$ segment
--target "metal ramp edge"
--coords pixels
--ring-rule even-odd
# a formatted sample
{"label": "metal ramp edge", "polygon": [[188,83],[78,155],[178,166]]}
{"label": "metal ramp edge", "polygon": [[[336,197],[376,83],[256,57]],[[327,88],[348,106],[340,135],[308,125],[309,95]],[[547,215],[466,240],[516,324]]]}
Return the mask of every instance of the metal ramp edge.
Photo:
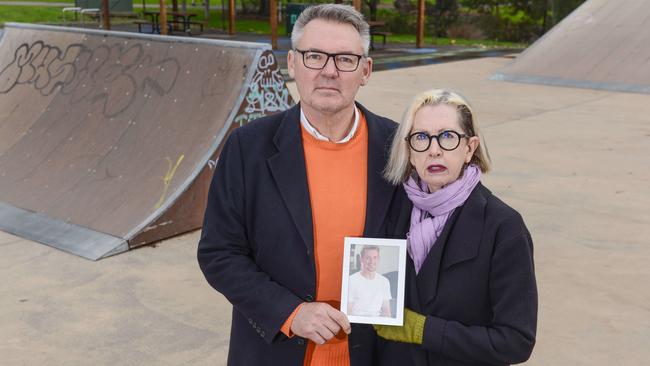
{"label": "metal ramp edge", "polygon": [[41,214],[29,211],[0,202],[0,230],[68,252],[90,260],[95,260],[115,254],[127,251],[129,248],[126,240],[80,226],[54,219]]}

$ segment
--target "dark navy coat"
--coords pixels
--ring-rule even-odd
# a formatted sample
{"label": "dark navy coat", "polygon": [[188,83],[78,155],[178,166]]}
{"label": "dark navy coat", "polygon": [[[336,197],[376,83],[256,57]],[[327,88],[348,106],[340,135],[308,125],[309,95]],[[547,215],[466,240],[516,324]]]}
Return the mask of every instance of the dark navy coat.
{"label": "dark navy coat", "polygon": [[407,258],[407,279],[405,305],[419,313],[427,315],[422,346],[388,341],[378,338],[379,365],[451,366],[506,365],[523,362],[529,358],[535,343],[537,316],[537,293],[533,259],[533,247],[531,237],[520,215],[492,194],[489,190],[479,183],[462,206],[456,209],[448,221],[417,275],[411,258]]}
{"label": "dark navy coat", "polygon": [[[300,124],[300,110],[298,105],[287,111],[260,119],[233,131],[220,156],[210,189],[202,233],[198,249],[198,261],[207,281],[233,304],[232,323],[228,364],[237,366],[254,365],[302,366],[307,341],[299,337],[288,338],[281,333],[281,326],[300,303],[313,301],[316,296],[316,274],[314,258],[312,218]],[[382,177],[396,123],[375,115],[358,105],[366,119],[368,127],[368,176],[366,214],[364,236],[405,238],[405,231],[397,232],[397,227],[406,228],[410,213],[410,204],[402,188],[391,186]],[[376,365],[376,334],[371,326],[354,324],[349,339],[351,365]]]}

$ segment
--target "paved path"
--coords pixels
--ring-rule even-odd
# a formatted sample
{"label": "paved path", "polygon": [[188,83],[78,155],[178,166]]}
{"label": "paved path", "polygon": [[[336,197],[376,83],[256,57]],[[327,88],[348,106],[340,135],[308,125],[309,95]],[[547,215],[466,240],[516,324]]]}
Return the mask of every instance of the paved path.
{"label": "paved path", "polygon": [[[369,85],[361,89],[359,100],[371,110],[398,119],[414,93],[437,86],[458,90],[472,101],[485,133],[495,169],[482,180],[490,189],[522,213],[534,237],[540,302],[538,342],[532,358],[525,365],[618,366],[645,365],[650,357],[650,289],[650,211],[650,122],[650,96],[643,95],[508,83],[488,80],[489,76],[508,62],[506,57],[473,60],[377,72],[372,75]],[[225,365],[231,305],[205,283],[194,259],[199,233],[195,232],[94,263],[11,235],[0,233],[0,359],[6,365]]]}

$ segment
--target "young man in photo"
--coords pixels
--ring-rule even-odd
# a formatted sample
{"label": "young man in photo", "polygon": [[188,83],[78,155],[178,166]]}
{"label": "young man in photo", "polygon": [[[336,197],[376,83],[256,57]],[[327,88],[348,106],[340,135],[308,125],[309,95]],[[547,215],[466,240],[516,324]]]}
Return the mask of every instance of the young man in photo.
{"label": "young man in photo", "polygon": [[361,252],[361,270],[350,276],[349,283],[348,310],[349,315],[375,317],[379,316],[386,317],[391,317],[391,310],[390,305],[391,295],[389,279],[376,272],[380,259],[380,251],[378,246],[364,246]]}

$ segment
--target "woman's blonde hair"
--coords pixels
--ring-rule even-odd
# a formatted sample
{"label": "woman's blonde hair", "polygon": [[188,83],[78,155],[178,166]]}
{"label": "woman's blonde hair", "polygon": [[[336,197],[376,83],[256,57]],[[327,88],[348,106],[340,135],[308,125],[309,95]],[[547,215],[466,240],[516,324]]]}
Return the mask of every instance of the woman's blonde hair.
{"label": "woman's blonde hair", "polygon": [[483,173],[487,173],[490,169],[491,164],[484,138],[480,131],[477,121],[467,100],[455,92],[441,89],[434,89],[423,92],[415,97],[406,111],[404,117],[397,130],[393,140],[388,163],[384,171],[384,177],[391,183],[396,185],[405,182],[412,173],[413,168],[410,162],[410,148],[406,139],[411,132],[413,126],[416,113],[424,106],[446,105],[455,106],[458,112],[459,123],[465,135],[479,137],[480,142],[469,163],[478,166]]}

